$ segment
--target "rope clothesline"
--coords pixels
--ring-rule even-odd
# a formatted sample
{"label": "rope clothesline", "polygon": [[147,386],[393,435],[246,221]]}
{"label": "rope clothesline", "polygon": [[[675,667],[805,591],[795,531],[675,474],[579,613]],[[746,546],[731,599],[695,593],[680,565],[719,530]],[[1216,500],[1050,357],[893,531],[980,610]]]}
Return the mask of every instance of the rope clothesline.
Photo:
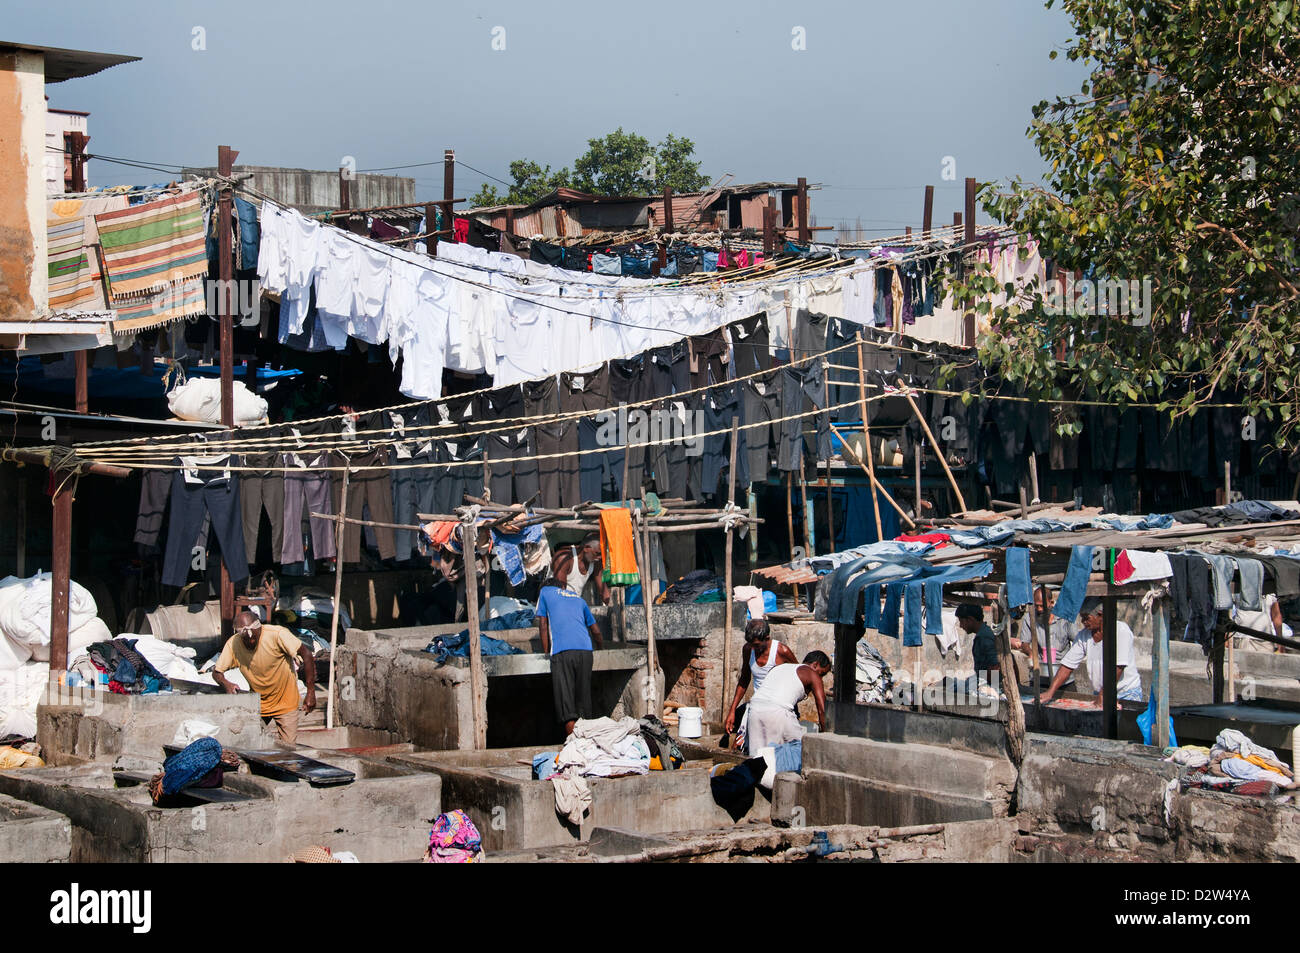
{"label": "rope clothesline", "polygon": [[[552,414],[497,419],[496,425],[484,429],[466,430],[461,424],[443,423],[405,426],[402,436],[387,442],[396,444],[421,439],[410,434],[424,434],[425,439],[490,435],[515,431],[525,426],[573,421],[623,409],[633,409],[667,402],[779,372],[781,368],[807,363],[845,349],[856,347],[856,342],[849,342],[770,369],[761,370],[733,378],[719,384],[709,384],[673,394],[589,410],[564,411]],[[217,450],[262,450],[284,449],[293,451],[307,445],[327,449],[355,446],[355,438],[363,435],[392,436],[393,427],[374,430],[356,430],[345,433],[305,434],[299,437],[281,435],[258,439],[196,440],[180,445],[168,444],[162,454],[151,438],[130,438],[133,443],[148,441],[144,446],[125,446],[111,443],[81,444],[78,452],[105,447],[121,446],[119,453],[140,453],[147,457],[173,456],[175,451],[187,449],[210,454]],[[420,403],[437,404],[463,400],[467,394]],[[360,412],[367,415],[386,412],[397,408],[382,408]],[[288,421],[275,427],[293,427],[298,421]],[[182,440],[193,435],[183,434],[165,438]]]}
{"label": "rope clothesline", "polygon": [[[293,473],[305,476],[313,473],[346,471],[350,473],[398,470],[446,469],[471,466],[479,469],[496,464],[515,464],[554,459],[564,459],[592,454],[607,454],[647,447],[672,445],[683,438],[671,436],[647,441],[520,457],[509,457],[494,461],[480,457],[474,460],[435,462],[387,462],[380,464],[325,466],[248,466],[198,462],[197,466],[177,462],[159,463],[122,460],[112,456],[87,456],[90,461],[141,469],[173,471],[188,470],[215,472]],[[856,400],[753,423],[737,424],[737,430],[771,427],[787,421],[803,419],[861,405],[864,401]],[[691,440],[727,435],[733,431],[729,426],[723,429],[688,435]],[[866,398],[867,403],[885,399],[890,395],[881,394]],[[223,459],[231,454],[219,454]]]}

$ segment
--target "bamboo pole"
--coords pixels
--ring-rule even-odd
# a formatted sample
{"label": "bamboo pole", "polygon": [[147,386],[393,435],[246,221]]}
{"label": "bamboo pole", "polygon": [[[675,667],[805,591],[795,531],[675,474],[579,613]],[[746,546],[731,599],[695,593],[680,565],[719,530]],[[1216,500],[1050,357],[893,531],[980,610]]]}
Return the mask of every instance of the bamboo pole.
{"label": "bamboo pole", "polygon": [[[726,694],[731,683],[733,624],[733,530],[728,526],[725,531],[724,599],[724,630],[722,696],[722,708],[720,720],[725,721],[728,706]],[[728,504],[734,503],[736,487],[736,473],[738,430],[738,417],[732,416]]]}
{"label": "bamboo pole", "polygon": [[[877,489],[881,486],[875,475],[868,416],[868,408],[866,399],[864,342],[860,331],[855,334],[857,340],[859,393],[865,449],[867,459],[866,468],[873,486],[872,499],[873,510],[878,540],[884,539]],[[849,445],[840,436],[847,450]]]}
{"label": "bamboo pole", "polygon": [[[791,562],[796,560],[794,536],[793,531],[791,473],[787,471],[785,475],[785,487],[787,518],[787,526],[790,550]],[[796,603],[800,601],[800,588],[796,582],[792,586]]]}
{"label": "bamboo pole", "polygon": [[346,533],[346,516],[350,473],[346,466],[343,470],[339,510],[336,520],[335,531],[335,575],[330,637],[330,661],[327,692],[327,729],[333,729],[335,720],[335,662],[339,621],[341,613],[341,586],[344,562],[344,541]]}
{"label": "bamboo pole", "polygon": [[647,657],[646,666],[647,674],[646,699],[648,703],[649,713],[657,717],[662,714],[662,707],[659,703],[657,680],[657,652],[653,620],[653,604],[655,596],[650,567],[650,545],[643,509],[637,514],[641,532],[637,532],[637,527],[634,523],[633,531],[637,541],[638,555],[641,561],[640,574],[647,629]]}
{"label": "bamboo pole", "polygon": [[964,498],[939,444],[935,438],[927,422],[915,402],[907,385],[899,378],[898,385],[902,394],[908,402],[930,444],[934,449],[954,491],[958,504],[959,511],[965,512],[967,508]]}

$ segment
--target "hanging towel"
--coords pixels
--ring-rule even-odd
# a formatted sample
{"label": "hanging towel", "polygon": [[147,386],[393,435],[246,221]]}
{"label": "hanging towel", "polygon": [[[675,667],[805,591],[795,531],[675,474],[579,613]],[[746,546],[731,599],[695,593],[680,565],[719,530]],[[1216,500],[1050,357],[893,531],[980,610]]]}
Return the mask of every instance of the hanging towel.
{"label": "hanging towel", "polygon": [[1058,597],[1052,609],[1052,615],[1072,623],[1076,620],[1086,594],[1087,585],[1091,571],[1094,546],[1073,546],[1066,574]]}
{"label": "hanging towel", "polygon": [[1169,578],[1172,574],[1172,567],[1168,556],[1164,553],[1156,553],[1133,550],[1122,550],[1117,557],[1113,568],[1114,582],[1118,585],[1132,582],[1147,581]]}
{"label": "hanging towel", "polygon": [[1028,548],[1012,547],[1005,550],[1007,594],[1009,608],[1019,607],[1030,602],[1032,598],[1032,583],[1030,569],[1030,554]]}
{"label": "hanging towel", "polygon": [[614,507],[601,510],[599,521],[601,547],[603,558],[603,579],[606,584],[622,586],[631,585],[640,582],[638,570],[630,511],[622,507]]}
{"label": "hanging towel", "polygon": [[203,283],[208,270],[200,197],[197,191],[95,215],[114,309],[120,313],[114,324],[114,333],[146,329],[207,311]]}

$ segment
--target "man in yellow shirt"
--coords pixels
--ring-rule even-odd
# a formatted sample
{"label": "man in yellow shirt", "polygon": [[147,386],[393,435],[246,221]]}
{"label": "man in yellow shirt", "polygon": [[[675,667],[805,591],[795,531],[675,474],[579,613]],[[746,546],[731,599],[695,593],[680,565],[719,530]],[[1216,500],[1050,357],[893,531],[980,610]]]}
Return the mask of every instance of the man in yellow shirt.
{"label": "man in yellow shirt", "polygon": [[221,674],[237,666],[249,685],[261,698],[261,713],[264,723],[275,722],[279,739],[284,744],[295,744],[299,720],[297,678],[294,659],[300,659],[307,688],[302,711],[309,714],[316,707],[314,658],[301,641],[281,626],[263,625],[253,612],[245,610],[235,618],[235,634],[226,643],[214,668],[214,681],[228,693],[236,693],[240,690]]}

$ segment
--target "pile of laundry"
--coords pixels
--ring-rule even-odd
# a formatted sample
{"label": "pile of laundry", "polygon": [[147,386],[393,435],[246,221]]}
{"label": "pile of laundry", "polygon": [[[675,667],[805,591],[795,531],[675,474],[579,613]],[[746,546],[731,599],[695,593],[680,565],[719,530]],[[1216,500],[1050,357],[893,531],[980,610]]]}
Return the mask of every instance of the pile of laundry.
{"label": "pile of laundry", "polygon": [[170,681],[137,648],[138,638],[121,637],[96,642],[86,647],[85,653],[70,667],[90,684],[102,684],[106,675],[108,690],[120,694],[148,694],[171,690]]}
{"label": "pile of laundry", "polygon": [[[435,636],[423,651],[432,654],[439,665],[445,664],[450,658],[456,657],[469,658],[469,632],[467,628],[460,633],[442,636]],[[480,656],[491,656],[524,654],[523,650],[503,640],[480,634]]]}
{"label": "pile of laundry", "polygon": [[746,815],[752,807],[757,786],[771,791],[777,774],[787,772],[800,773],[802,769],[802,740],[795,740],[780,745],[763,747],[753,757],[741,762],[725,762],[714,765],[710,772],[711,791],[715,802],[725,810],[734,821],[738,821]]}
{"label": "pile of laundry", "polygon": [[873,703],[889,703],[893,701],[892,695],[894,684],[894,677],[890,667],[883,657],[864,637],[857,643],[856,664],[856,700],[858,704]]}
{"label": "pile of laundry", "polygon": [[1234,729],[1225,729],[1218,734],[1214,747],[1187,745],[1172,749],[1165,760],[1181,765],[1184,769],[1180,781],[1183,790],[1194,788],[1217,790],[1246,795],[1273,796],[1294,786],[1295,780],[1291,766],[1279,759],[1272,750],[1256,745],[1243,733]]}
{"label": "pile of laundry", "polygon": [[[36,734],[36,707],[50,679],[49,663],[51,636],[52,581],[50,573],[41,573],[27,578],[7,577],[0,581],[0,736],[13,735],[30,738]],[[112,633],[100,618],[94,598],[86,588],[72,581],[69,587],[69,659],[73,658],[92,643],[112,637]]]}
{"label": "pile of laundry", "polygon": [[218,788],[222,786],[224,772],[237,770],[239,762],[238,757],[233,751],[225,751],[215,737],[205,736],[195,739],[180,751],[165,759],[161,771],[151,778],[147,789],[154,804],[165,804],[169,798],[191,787],[206,788]]}
{"label": "pile of laundry", "polygon": [[482,847],[480,834],[470,818],[463,810],[458,809],[438,815],[431,829],[429,844],[424,855],[424,863],[482,863],[486,857]]}
{"label": "pile of laundry", "polygon": [[556,811],[575,825],[580,825],[592,802],[592,795],[586,777],[614,777],[649,774],[651,753],[637,720],[627,716],[617,721],[607,717],[594,719],[579,719],[559,754],[545,753],[534,758],[534,776],[551,780],[555,790]]}

